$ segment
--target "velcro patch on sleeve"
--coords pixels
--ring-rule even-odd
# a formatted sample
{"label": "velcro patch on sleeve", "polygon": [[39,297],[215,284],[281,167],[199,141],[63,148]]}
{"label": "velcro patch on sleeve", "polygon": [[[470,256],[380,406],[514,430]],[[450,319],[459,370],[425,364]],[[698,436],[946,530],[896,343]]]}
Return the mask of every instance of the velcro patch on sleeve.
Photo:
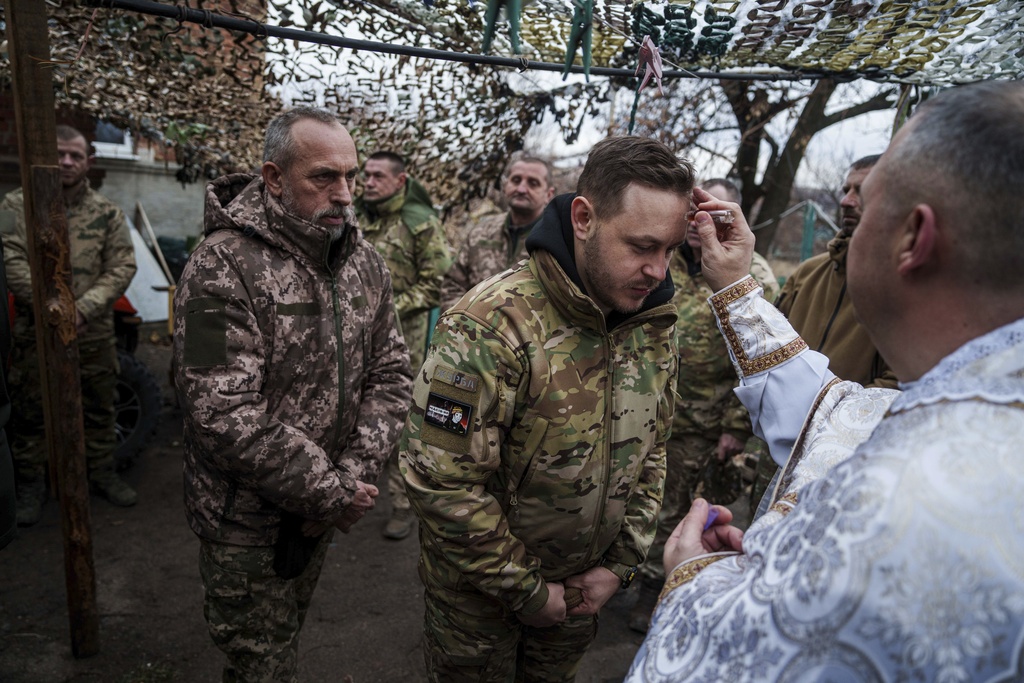
{"label": "velcro patch on sleeve", "polygon": [[424,422],[460,436],[464,436],[468,433],[470,421],[475,408],[471,405],[430,392],[425,409]]}
{"label": "velcro patch on sleeve", "polygon": [[316,316],[320,314],[320,305],[315,301],[311,302],[277,303],[276,308],[277,314],[283,316]]}
{"label": "velcro patch on sleeve", "polygon": [[16,233],[17,215],[12,211],[4,210],[0,212],[0,234],[8,234],[12,235]]}
{"label": "velcro patch on sleeve", "polygon": [[225,301],[219,298],[207,297],[188,300],[185,306],[183,364],[188,367],[208,367],[227,364],[227,318]]}
{"label": "velcro patch on sleeve", "polygon": [[481,381],[480,377],[472,374],[460,372],[448,367],[439,365],[435,368],[424,410],[424,415],[421,436],[422,442],[456,453],[468,453],[474,429],[474,420],[478,418]]}
{"label": "velcro patch on sleeve", "polygon": [[476,393],[479,388],[480,378],[475,375],[458,371],[443,365],[439,365],[435,367],[433,379],[443,383],[448,384],[457,389],[471,393]]}

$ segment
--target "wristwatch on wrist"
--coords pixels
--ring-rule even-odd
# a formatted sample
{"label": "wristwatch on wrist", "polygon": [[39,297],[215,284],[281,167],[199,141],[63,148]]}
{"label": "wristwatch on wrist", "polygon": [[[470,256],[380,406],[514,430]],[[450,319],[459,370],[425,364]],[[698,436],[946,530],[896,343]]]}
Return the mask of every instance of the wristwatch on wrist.
{"label": "wristwatch on wrist", "polygon": [[611,571],[620,578],[620,584],[621,588],[625,589],[629,587],[633,581],[637,573],[637,566],[633,565],[629,565],[622,563],[607,561],[603,561],[602,566]]}

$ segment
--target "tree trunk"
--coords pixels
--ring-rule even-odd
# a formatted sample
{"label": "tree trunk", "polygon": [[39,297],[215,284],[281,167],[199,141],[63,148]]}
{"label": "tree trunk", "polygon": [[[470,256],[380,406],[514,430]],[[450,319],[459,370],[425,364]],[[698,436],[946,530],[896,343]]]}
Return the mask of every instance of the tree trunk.
{"label": "tree trunk", "polygon": [[816,85],[808,97],[782,152],[776,161],[766,171],[761,184],[761,191],[764,201],[757,215],[757,224],[767,224],[756,232],[756,251],[766,255],[778,229],[778,218],[789,205],[797,172],[806,153],[809,143],[815,134],[826,127],[825,108],[837,85],[835,81],[822,78]]}

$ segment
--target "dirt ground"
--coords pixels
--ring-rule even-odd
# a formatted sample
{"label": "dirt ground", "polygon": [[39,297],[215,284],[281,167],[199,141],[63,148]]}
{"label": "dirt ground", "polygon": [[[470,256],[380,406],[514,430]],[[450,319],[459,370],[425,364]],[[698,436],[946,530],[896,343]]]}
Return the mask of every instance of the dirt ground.
{"label": "dirt ground", "polygon": [[[181,414],[170,399],[167,372],[170,350],[164,339],[142,341],[136,354],[163,380],[164,408],[160,430],[125,478],[138,489],[139,503],[131,509],[116,508],[94,496],[91,510],[100,628],[100,654],[77,660],[71,653],[60,523],[56,502],[48,502],[41,523],[21,531],[13,543],[0,553],[0,680],[6,683],[97,682],[109,683],[218,682],[224,658],[209,639],[202,613],[202,585],[198,572],[198,542],[184,519],[181,474]],[[338,534],[329,553],[300,642],[300,680],[348,683],[416,682],[425,680],[421,648],[422,590],[415,570],[418,551],[415,535],[399,542],[382,539],[380,532],[390,513],[384,485],[378,506],[347,535]],[[623,590],[603,610],[598,639],[585,657],[579,683],[621,682],[643,638],[626,627],[626,618],[635,596]]]}

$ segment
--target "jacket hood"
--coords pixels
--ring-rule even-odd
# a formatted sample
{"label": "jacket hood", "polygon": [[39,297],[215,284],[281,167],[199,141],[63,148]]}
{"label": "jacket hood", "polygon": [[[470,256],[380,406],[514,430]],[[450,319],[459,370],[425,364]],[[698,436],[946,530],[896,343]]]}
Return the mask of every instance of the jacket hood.
{"label": "jacket hood", "polygon": [[[250,174],[229,174],[207,184],[204,220],[204,234],[209,235],[219,230],[238,230],[249,236],[255,235],[270,245],[303,255],[317,262],[327,263],[333,241],[328,230],[287,212],[278,200],[267,192],[262,176]],[[349,254],[360,237],[354,212],[351,207],[346,207],[345,232],[338,242],[344,254]]]}
{"label": "jacket hood", "polygon": [[[528,236],[526,242],[526,247],[531,256],[537,250],[545,251],[551,254],[565,274],[583,293],[589,296],[579,274],[575,261],[574,239],[571,220],[571,205],[576,193],[567,193],[555,197],[546,207],[541,217]],[[638,311],[628,314],[613,312],[607,316],[607,326],[610,330],[629,318],[671,301],[675,290],[671,275],[666,268],[666,277],[650,294]]]}
{"label": "jacket hood", "polygon": [[840,233],[829,242],[827,246],[829,257],[833,264],[834,269],[838,272],[844,271],[849,245],[852,235]]}
{"label": "jacket hood", "polygon": [[357,211],[375,221],[379,217],[389,215],[400,212],[406,226],[413,229],[426,222],[437,215],[428,192],[421,183],[411,176],[407,176],[404,193],[398,193],[385,199],[377,201],[368,201],[362,196],[356,199],[355,204]]}

